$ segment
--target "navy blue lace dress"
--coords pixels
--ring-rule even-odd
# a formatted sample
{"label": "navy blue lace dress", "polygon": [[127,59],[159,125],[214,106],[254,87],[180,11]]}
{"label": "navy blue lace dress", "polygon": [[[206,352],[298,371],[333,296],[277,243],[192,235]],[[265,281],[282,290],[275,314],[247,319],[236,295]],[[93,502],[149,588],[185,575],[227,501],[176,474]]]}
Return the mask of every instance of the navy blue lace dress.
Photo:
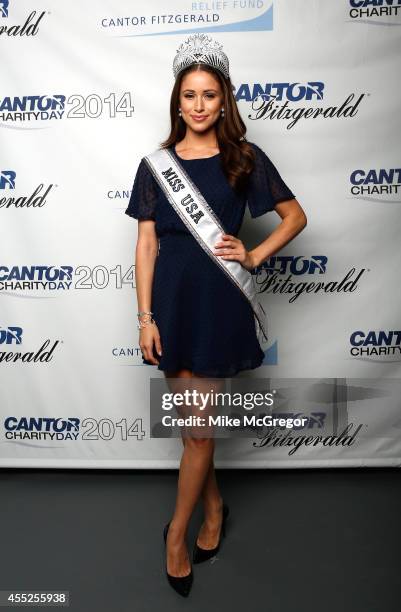
{"label": "navy blue lace dress", "polygon": [[[261,365],[265,355],[257,339],[253,311],[249,302],[197,242],[168,201],[142,158],[137,170],[129,203],[125,213],[134,219],[155,220],[155,228],[159,241],[159,250],[155,263],[152,291],[151,309],[160,334],[163,356],[158,356],[155,349],[153,353],[160,363],[156,366],[143,358],[143,363],[171,373],[184,368],[196,373],[212,377],[230,377],[242,370],[253,369]],[[170,150],[184,168],[219,218],[226,233],[237,236],[242,223],[246,205],[254,218],[274,209],[275,204],[295,197],[263,150],[250,142],[256,153],[256,163],[246,192],[241,196],[237,195],[228,182],[221,168],[219,154],[208,158],[185,160],[178,156],[173,146]]]}

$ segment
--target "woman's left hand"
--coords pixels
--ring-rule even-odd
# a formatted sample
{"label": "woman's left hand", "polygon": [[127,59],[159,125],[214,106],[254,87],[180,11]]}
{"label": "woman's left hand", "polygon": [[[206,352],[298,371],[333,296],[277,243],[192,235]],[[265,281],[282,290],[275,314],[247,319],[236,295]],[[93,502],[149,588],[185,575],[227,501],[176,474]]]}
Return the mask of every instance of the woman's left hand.
{"label": "woman's left hand", "polygon": [[252,253],[246,250],[241,240],[231,235],[226,234],[222,234],[222,240],[216,243],[214,254],[228,260],[236,260],[240,262],[244,268],[250,271],[251,270],[256,267],[252,254]]}

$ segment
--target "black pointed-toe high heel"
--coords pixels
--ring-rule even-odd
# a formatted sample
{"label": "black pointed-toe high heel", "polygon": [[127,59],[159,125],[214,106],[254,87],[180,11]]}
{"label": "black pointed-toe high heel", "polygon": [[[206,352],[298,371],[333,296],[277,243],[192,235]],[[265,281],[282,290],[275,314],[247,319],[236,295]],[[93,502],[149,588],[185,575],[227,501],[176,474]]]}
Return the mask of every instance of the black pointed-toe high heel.
{"label": "black pointed-toe high heel", "polygon": [[[186,576],[181,577],[177,577],[170,575],[167,571],[167,561],[165,569],[167,578],[169,583],[176,592],[185,597],[188,596],[191,589],[193,580],[193,576],[192,567],[190,573]],[[163,535],[165,544],[166,544],[168,529],[169,529],[170,521],[164,528]]]}
{"label": "black pointed-toe high heel", "polygon": [[220,548],[222,537],[225,537],[226,533],[226,522],[229,512],[229,507],[223,502],[223,517],[222,521],[221,532],[218,543],[216,547],[212,549],[204,549],[198,546],[196,542],[193,551],[193,563],[200,563],[205,561],[216,555]]}

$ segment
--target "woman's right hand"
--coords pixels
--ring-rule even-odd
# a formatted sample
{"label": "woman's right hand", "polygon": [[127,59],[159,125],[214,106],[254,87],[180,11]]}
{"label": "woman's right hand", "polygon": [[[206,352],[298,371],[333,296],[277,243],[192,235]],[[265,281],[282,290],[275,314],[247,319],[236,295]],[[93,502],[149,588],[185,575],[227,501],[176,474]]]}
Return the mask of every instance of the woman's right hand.
{"label": "woman's right hand", "polygon": [[153,352],[153,346],[155,346],[157,352],[161,357],[162,351],[160,336],[159,331],[156,322],[152,324],[148,324],[140,329],[139,344],[144,358],[149,361],[153,364],[158,365],[159,361],[154,357]]}

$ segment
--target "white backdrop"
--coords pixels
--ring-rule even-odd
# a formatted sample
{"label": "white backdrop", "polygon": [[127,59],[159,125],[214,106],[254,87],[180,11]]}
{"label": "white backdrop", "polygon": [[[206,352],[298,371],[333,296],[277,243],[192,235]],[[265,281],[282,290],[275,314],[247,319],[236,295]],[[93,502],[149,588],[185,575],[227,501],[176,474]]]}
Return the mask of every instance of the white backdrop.
{"label": "white backdrop", "polygon": [[[262,302],[268,314],[270,335],[263,367],[239,376],[281,379],[309,379],[313,393],[327,378],[334,389],[348,389],[346,400],[325,402],[325,414],[335,433],[349,422],[365,424],[352,447],[305,447],[290,456],[286,447],[258,447],[253,440],[219,440],[216,449],[216,467],[289,467],[354,465],[401,466],[400,401],[385,401],[386,391],[377,392],[381,381],[401,379],[400,272],[400,88],[399,81],[401,2],[386,2],[310,0],[229,0],[222,2],[98,1],[0,0],[1,81],[0,86],[0,466],[177,468],[182,448],[179,439],[163,440],[149,437],[149,378],[164,376],[155,367],[142,365],[136,326],[137,309],[134,276],[137,222],[124,214],[138,163],[168,135],[170,94],[173,84],[172,63],[177,47],[194,31],[205,31],[222,43],[228,56],[239,109],[248,128],[247,139],[264,148],[307,213],[308,225],[304,231],[266,264],[258,277]],[[240,236],[251,249],[281,221],[275,212],[252,220],[247,212]],[[314,435],[320,430],[318,422],[308,426]],[[139,424],[144,435],[132,435]],[[264,92],[265,101],[252,99]]]}

